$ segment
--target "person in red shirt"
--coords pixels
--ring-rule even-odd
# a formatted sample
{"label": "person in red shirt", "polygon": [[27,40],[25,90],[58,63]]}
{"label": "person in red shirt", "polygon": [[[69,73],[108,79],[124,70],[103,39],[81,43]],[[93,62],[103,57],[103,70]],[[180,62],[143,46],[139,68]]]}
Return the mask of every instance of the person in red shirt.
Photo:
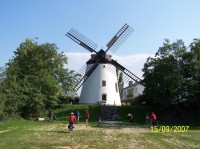
{"label": "person in red shirt", "polygon": [[69,124],[68,128],[71,129],[75,128],[74,127],[73,125],[76,119],[76,117],[72,111],[69,117]]}
{"label": "person in red shirt", "polygon": [[85,113],[84,117],[86,121],[86,127],[88,123],[88,122],[90,115],[89,117],[89,113],[88,108]]}
{"label": "person in red shirt", "polygon": [[155,113],[153,111],[150,117],[151,121],[152,124],[156,124],[156,118],[157,120]]}

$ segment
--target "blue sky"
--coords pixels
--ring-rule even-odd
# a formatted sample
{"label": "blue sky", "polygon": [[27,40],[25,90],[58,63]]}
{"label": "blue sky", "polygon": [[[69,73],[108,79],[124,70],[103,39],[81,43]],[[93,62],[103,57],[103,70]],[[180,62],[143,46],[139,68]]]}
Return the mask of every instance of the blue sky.
{"label": "blue sky", "polygon": [[[98,1],[90,0],[22,0],[0,0],[0,67],[4,66],[5,63],[15,55],[13,53],[19,45],[21,43],[27,38],[39,38],[37,43],[42,43],[47,42],[54,43],[59,47],[59,51],[64,51],[69,57],[69,64],[70,68],[77,68],[84,64],[90,54],[84,49],[66,37],[65,34],[73,27],[99,45],[99,48],[103,47],[105,50],[105,46],[115,33],[127,22],[134,30],[133,33],[115,54],[116,58],[123,59],[122,62],[126,62],[127,66],[131,71],[134,70],[133,66],[140,65],[140,68],[136,68],[140,71],[142,66],[145,62],[144,55],[148,56],[154,54],[162,44],[165,38],[169,38],[171,42],[182,38],[187,46],[196,38],[200,38],[200,10],[199,8],[200,4],[199,0],[149,0],[102,0]],[[143,59],[129,67],[128,65],[136,59],[143,55]],[[76,59],[75,54],[77,57],[86,55],[86,57],[82,58],[81,63],[75,64]],[[73,61],[70,56],[74,57]]]}

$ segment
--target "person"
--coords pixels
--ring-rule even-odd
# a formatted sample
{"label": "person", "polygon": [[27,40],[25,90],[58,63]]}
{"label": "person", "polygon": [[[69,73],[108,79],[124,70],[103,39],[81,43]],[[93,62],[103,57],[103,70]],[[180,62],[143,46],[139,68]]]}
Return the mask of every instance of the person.
{"label": "person", "polygon": [[55,114],[53,112],[53,120],[55,121],[57,118]]}
{"label": "person", "polygon": [[130,122],[132,122],[133,118],[133,116],[130,112],[127,116],[128,122],[130,126]]}
{"label": "person", "polygon": [[73,112],[72,111],[69,117],[69,122],[68,129],[71,130],[74,128],[74,122],[76,119],[76,118]]}
{"label": "person", "polygon": [[49,110],[48,113],[49,122],[51,122],[53,119],[53,114],[52,110]]}
{"label": "person", "polygon": [[78,110],[75,115],[76,117],[76,122],[79,123],[80,113]]}
{"label": "person", "polygon": [[145,116],[146,122],[146,124],[149,124],[150,122],[150,118],[148,112],[147,112]]}
{"label": "person", "polygon": [[85,113],[84,117],[86,121],[86,127],[88,125],[88,121],[90,116],[89,117],[89,113],[88,108]]}
{"label": "person", "polygon": [[115,113],[113,109],[111,111],[111,119],[114,120],[115,120]]}
{"label": "person", "polygon": [[156,118],[157,120],[155,113],[153,111],[150,117],[151,123],[152,124],[156,124],[157,126],[157,123]]}
{"label": "person", "polygon": [[102,123],[101,116],[99,116],[98,121],[97,125],[98,123],[98,126],[102,126]]}

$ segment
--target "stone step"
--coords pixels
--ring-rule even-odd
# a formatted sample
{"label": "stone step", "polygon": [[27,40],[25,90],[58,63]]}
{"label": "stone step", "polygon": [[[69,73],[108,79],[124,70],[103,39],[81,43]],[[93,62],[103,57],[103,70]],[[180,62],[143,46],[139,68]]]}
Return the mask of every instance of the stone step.
{"label": "stone step", "polygon": [[114,106],[101,106],[101,117],[102,121],[105,120],[113,121],[118,120],[119,120],[118,116],[119,118],[117,110],[118,109]]}

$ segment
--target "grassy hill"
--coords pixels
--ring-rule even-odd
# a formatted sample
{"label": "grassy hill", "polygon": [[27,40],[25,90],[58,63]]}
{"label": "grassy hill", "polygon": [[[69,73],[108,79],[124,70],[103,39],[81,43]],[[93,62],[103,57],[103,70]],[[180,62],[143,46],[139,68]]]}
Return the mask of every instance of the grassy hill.
{"label": "grassy hill", "polygon": [[[157,109],[150,107],[143,106],[127,107],[123,106],[121,107],[117,107],[117,109],[122,121],[122,125],[116,126],[97,126],[96,123],[98,117],[100,113],[100,106],[94,105],[63,105],[53,111],[57,115],[57,120],[52,122],[48,122],[48,120],[42,121],[30,120],[18,119],[4,122],[0,122],[0,148],[5,149],[12,149],[10,148],[19,149],[23,148],[26,149],[32,148],[51,149],[74,149],[72,148],[81,149],[85,148],[94,149],[103,149],[101,148],[110,149],[115,149],[146,148],[150,149],[159,148],[200,148],[199,140],[200,136],[200,125],[193,126],[189,126],[188,131],[180,132],[166,132],[162,131],[158,132],[152,131],[151,125],[146,125],[144,116],[146,112],[154,111],[158,116],[158,120],[162,115],[162,109]],[[69,114],[78,110],[81,113],[80,122],[79,124],[75,124],[74,132],[69,133],[67,129],[68,119]],[[85,109],[89,107],[90,117],[89,126],[86,126],[84,122],[84,117],[83,117]],[[127,124],[126,116],[130,111],[134,117],[134,122],[130,125]],[[159,127],[164,129],[167,127],[174,128],[163,123]],[[181,125],[180,127],[185,127],[185,125]],[[46,115],[47,118],[47,112]]]}
{"label": "grassy hill", "polygon": [[[146,113],[152,114],[151,113],[151,112],[155,112],[158,122],[159,120],[159,125],[194,125],[192,126],[200,125],[200,119],[196,118],[195,117],[194,115],[195,113],[188,110],[182,110],[179,108],[174,107],[167,109],[166,109],[162,107],[152,107],[143,105],[140,105],[136,106],[116,106],[121,122],[127,123],[127,115],[128,113],[132,113],[133,117],[133,122],[131,123],[138,125],[144,125],[146,121],[145,122],[145,117]],[[90,115],[90,119],[89,122],[93,124],[97,122],[98,118],[100,115],[100,108],[102,108],[98,105],[94,105],[76,104],[71,105],[69,104],[65,104],[67,105],[62,105],[53,111],[56,115],[58,119],[58,121],[66,123],[68,122],[68,117],[72,111],[74,114],[77,110],[81,113],[80,119],[80,123],[84,123],[85,122],[84,115],[86,108],[89,108]],[[47,112],[46,114],[46,120],[47,118]]]}
{"label": "grassy hill", "polygon": [[[100,106],[98,105],[94,105],[76,104],[72,105],[68,104],[69,105],[63,105],[58,108],[59,109],[54,110],[54,112],[56,115],[59,121],[67,122],[67,119],[71,112],[75,112],[74,113],[78,110],[79,111],[81,115],[80,118],[80,122],[84,122],[84,115],[86,108],[89,108],[90,116],[90,122],[97,122],[98,118],[100,115]],[[131,112],[134,118],[134,123],[140,124],[144,124],[145,122],[145,115],[147,111],[150,114],[153,110],[157,115],[158,119],[161,117],[163,112],[161,112],[161,109],[158,109],[146,106],[118,106],[116,107],[119,115],[122,122],[127,122],[127,114]],[[47,117],[47,114],[46,115]]]}

